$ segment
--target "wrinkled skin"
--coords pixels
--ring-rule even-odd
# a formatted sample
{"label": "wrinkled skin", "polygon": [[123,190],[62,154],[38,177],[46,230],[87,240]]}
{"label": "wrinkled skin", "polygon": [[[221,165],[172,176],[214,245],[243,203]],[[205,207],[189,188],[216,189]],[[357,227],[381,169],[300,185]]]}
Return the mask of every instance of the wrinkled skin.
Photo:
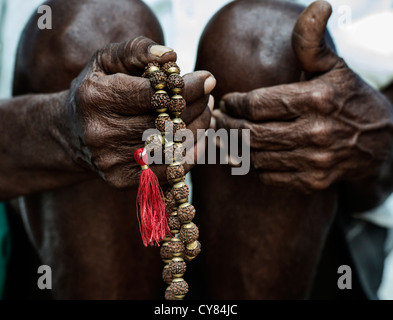
{"label": "wrinkled skin", "polygon": [[[217,87],[214,93],[216,101],[222,100],[219,110],[213,112],[216,129],[251,129],[251,172],[245,176],[230,176],[229,167],[217,165],[199,166],[192,171],[195,192],[194,199],[198,211],[207,212],[200,218],[201,232],[205,244],[204,264],[211,266],[206,273],[208,290],[213,298],[306,298],[324,238],[335,215],[339,195],[337,183],[345,181],[344,189],[350,189],[351,195],[344,198],[348,210],[355,204],[363,203],[358,199],[361,191],[365,205],[371,206],[384,199],[391,189],[376,194],[374,188],[362,188],[365,179],[374,181],[374,186],[384,180],[391,180],[387,172],[382,175],[381,165],[386,163],[392,142],[391,104],[380,94],[361,81],[329,48],[323,40],[326,22],[330,14],[330,6],[323,2],[313,4],[298,18],[301,9],[297,6],[271,1],[238,1],[227,6],[211,21],[202,38],[196,67],[211,71],[217,79]],[[360,187],[358,193],[353,183]]]}
{"label": "wrinkled skin", "polygon": [[[197,166],[193,171],[194,199],[198,214],[195,220],[199,226],[203,252],[190,266],[187,275],[191,288],[190,297],[267,299],[306,298],[319,254],[336,209],[338,193],[336,183],[345,178],[341,173],[351,155],[339,159],[343,165],[330,181],[325,173],[334,159],[316,158],[312,151],[328,147],[327,138],[320,141],[320,130],[308,130],[317,118],[325,125],[327,112],[321,106],[336,92],[345,101],[350,88],[337,86],[337,77],[347,77],[344,83],[358,90],[369,90],[342,65],[337,69],[320,70],[313,45],[302,53],[305,44],[295,39],[292,46],[293,28],[298,20],[298,33],[314,44],[324,32],[309,19],[310,13],[297,20],[303,8],[280,2],[243,0],[234,2],[222,10],[206,30],[199,50],[197,68],[211,71],[217,77],[216,102],[227,93],[256,91],[245,95],[233,94],[224,97],[225,108],[215,113],[216,127],[242,128],[247,121],[252,128],[253,168],[247,176],[230,176],[230,167],[222,165]],[[128,155],[137,147],[138,141],[128,140],[127,122],[134,121],[139,135],[145,127],[152,128],[154,116],[134,114],[126,107],[132,94],[123,90],[131,84],[140,89],[141,97],[148,98],[152,93],[146,81],[117,74],[122,66],[110,60],[109,67],[99,63],[100,59],[90,60],[93,53],[110,42],[117,42],[143,35],[159,43],[163,42],[162,33],[151,12],[137,1],[121,1],[118,8],[103,1],[95,1],[95,11],[80,5],[78,1],[52,1],[53,13],[62,17],[59,29],[47,33],[26,29],[18,59],[14,93],[49,93],[68,89],[72,80],[71,91],[75,93],[76,104],[70,103],[70,112],[79,128],[59,128],[59,133],[72,132],[60,145],[71,150],[71,167],[76,163],[84,178],[77,177],[57,189],[20,198],[14,206],[21,214],[25,227],[43,263],[51,266],[53,271],[53,293],[55,298],[131,298],[135,299],[162,298],[164,287],[161,281],[161,263],[157,249],[142,247],[135,215],[135,190],[119,191],[115,189],[135,184],[136,167],[123,156],[113,158],[106,146],[113,144],[112,149],[127,148],[123,153]],[[209,73],[190,75],[186,93],[191,111],[185,117],[189,127],[201,128],[207,126],[210,114],[206,107],[208,96],[203,84]],[[276,162],[264,157],[265,151],[283,153],[276,159],[281,165],[290,164],[288,156],[304,170],[319,169],[318,174],[287,173],[292,168],[274,175]],[[364,101],[371,99],[376,114],[366,119],[378,121],[380,116],[386,118],[386,110],[382,106],[386,100],[372,90],[361,96]],[[286,134],[265,133],[272,125],[300,126],[295,140]],[[306,138],[309,149],[291,155],[278,147],[299,147],[291,144]],[[323,27],[328,15],[323,3],[314,8],[325,18],[315,20]],[[364,119],[349,107],[345,116],[350,119]],[[266,89],[261,88],[297,82],[305,77],[309,82]],[[109,11],[117,18],[106,24],[101,20]],[[105,55],[113,53],[117,44],[101,50]],[[101,138],[107,143],[96,144],[93,137],[102,134]],[[323,50],[328,60],[335,59],[329,50]],[[317,94],[307,94],[312,86],[316,84]],[[56,97],[65,100],[70,96],[63,92]],[[112,93],[119,98],[112,104],[109,98]],[[272,172],[261,172],[269,162]],[[275,94],[282,89],[278,99],[267,99]],[[174,59],[172,52],[159,58]],[[99,21],[96,28],[91,28],[91,20]],[[147,108],[143,101],[133,107]],[[146,58],[146,49],[140,53],[140,59]],[[112,113],[102,112],[102,106],[107,107]],[[83,35],[72,30],[87,30]],[[339,132],[352,133],[347,127]],[[262,124],[256,124],[261,118],[267,120]],[[354,191],[349,178],[348,189]],[[112,92],[104,92],[108,84]],[[384,156],[375,156],[380,163]],[[314,183],[320,176],[323,183]],[[124,168],[112,171],[113,166]],[[326,80],[330,83],[326,94]],[[89,152],[81,152],[86,145]],[[369,172],[370,180],[376,174]],[[123,147],[126,140],[131,146]],[[136,14],[131,20],[128,14]],[[155,170],[160,177],[160,168]],[[279,107],[290,106],[288,110]]]}
{"label": "wrinkled skin", "polygon": [[[121,1],[115,6],[105,1],[89,1],[89,6],[85,6],[79,1],[49,1],[53,11],[53,20],[62,22],[49,32],[35,30],[36,17],[30,21],[22,39],[16,67],[14,91],[17,96],[26,93],[49,93],[70,88],[54,97],[63,102],[62,124],[54,134],[58,138],[57,142],[72,160],[73,165],[84,169],[88,173],[86,180],[70,186],[26,196],[13,202],[13,207],[21,214],[25,228],[43,263],[51,266],[53,271],[53,294],[55,298],[71,298],[84,299],[95,298],[140,299],[161,297],[161,262],[157,248],[144,248],[140,238],[135,209],[136,187],[141,169],[132,158],[133,150],[144,145],[141,140],[143,131],[154,127],[154,114],[150,108],[150,100],[153,93],[149,80],[139,77],[148,62],[156,61],[161,63],[177,60],[174,51],[164,52],[165,48],[154,46],[163,42],[162,33],[157,21],[149,9],[141,1]],[[184,76],[185,86],[183,95],[188,105],[187,111],[182,116],[189,129],[207,128],[210,122],[209,93],[213,88],[215,80],[205,85],[210,73],[201,71]],[[117,17],[113,22],[99,24],[96,29],[89,26],[92,21],[108,18],[107,11]],[[164,179],[166,166],[162,165],[152,168],[160,179]],[[83,34],[75,31],[84,29],[88,31]]]}

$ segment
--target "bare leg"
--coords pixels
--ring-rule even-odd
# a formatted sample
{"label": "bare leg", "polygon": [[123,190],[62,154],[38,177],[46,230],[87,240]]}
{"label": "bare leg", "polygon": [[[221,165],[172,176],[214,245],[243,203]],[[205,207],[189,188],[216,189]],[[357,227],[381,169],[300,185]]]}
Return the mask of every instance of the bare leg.
{"label": "bare leg", "polygon": [[[198,261],[201,277],[205,278],[206,293],[209,298],[228,299],[301,299],[306,297],[323,243],[334,215],[336,202],[336,193],[334,189],[307,195],[262,185],[254,169],[246,176],[230,176],[230,167],[223,165],[207,165],[195,167],[192,173],[194,188],[194,202],[199,213],[197,222],[200,226],[203,253]],[[301,70],[291,49],[291,35],[293,27],[302,8],[284,2],[270,1],[235,1],[223,9],[208,26],[201,40],[196,69],[205,69],[213,73],[218,81],[214,93],[217,102],[226,93],[236,91],[244,92],[256,88],[298,81],[301,76]]]}
{"label": "bare leg", "polygon": [[[90,299],[141,299],[162,297],[161,269],[162,265],[157,248],[144,248],[140,239],[135,210],[135,191],[125,192],[112,190],[98,178],[73,186],[19,199],[18,205],[27,232],[43,263],[51,266],[53,274],[53,293],[55,298]],[[53,14],[53,29],[40,31],[36,27],[36,17],[31,20],[25,30],[20,45],[16,68],[14,90],[16,95],[31,92],[39,93],[60,91],[69,88],[71,81],[84,67],[96,50],[111,42],[118,42],[142,35],[150,38],[159,43],[163,43],[163,35],[158,22],[150,10],[139,0],[106,1],[102,0],[83,1],[73,0],[65,1],[49,1]]]}

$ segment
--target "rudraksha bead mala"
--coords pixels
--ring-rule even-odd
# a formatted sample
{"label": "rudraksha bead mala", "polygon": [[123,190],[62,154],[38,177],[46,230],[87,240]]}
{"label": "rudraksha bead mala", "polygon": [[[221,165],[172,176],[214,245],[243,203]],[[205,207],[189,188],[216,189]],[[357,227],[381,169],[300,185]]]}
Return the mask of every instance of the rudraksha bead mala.
{"label": "rudraksha bead mala", "polygon": [[[182,300],[189,290],[187,282],[183,279],[186,269],[186,261],[191,261],[201,252],[201,245],[198,240],[199,229],[192,221],[195,215],[195,208],[188,202],[189,194],[189,188],[185,182],[185,170],[180,160],[184,157],[184,151],[181,138],[174,139],[174,141],[167,141],[166,134],[174,134],[187,126],[180,117],[186,106],[186,101],[181,95],[185,80],[180,75],[180,69],[175,62],[168,62],[162,65],[151,63],[147,65],[142,76],[150,80],[152,87],[156,90],[151,100],[152,109],[158,113],[155,123],[156,129],[161,132],[161,137],[153,136],[146,141],[146,150],[150,152],[161,143],[163,147],[166,163],[170,163],[166,171],[169,187],[164,196],[168,219],[169,232],[161,244],[160,255],[165,265],[162,274],[162,279],[168,286],[165,293],[165,300]],[[166,132],[170,127],[173,132]]]}

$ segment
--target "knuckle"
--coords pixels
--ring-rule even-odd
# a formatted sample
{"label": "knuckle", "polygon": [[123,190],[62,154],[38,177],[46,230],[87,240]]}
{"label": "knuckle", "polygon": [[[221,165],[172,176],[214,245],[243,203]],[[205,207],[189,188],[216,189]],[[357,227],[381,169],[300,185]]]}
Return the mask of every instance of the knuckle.
{"label": "knuckle", "polygon": [[85,124],[84,134],[83,134],[85,142],[88,147],[91,146],[95,146],[95,141],[96,143],[97,137],[96,126],[92,124],[92,122],[91,121],[87,121],[86,126]]}
{"label": "knuckle", "polygon": [[328,178],[329,174],[327,171],[321,170],[317,170],[312,173],[309,178],[308,183],[309,188],[313,190],[320,191],[327,189],[330,185],[330,182]]}
{"label": "knuckle", "polygon": [[99,121],[96,121],[92,119],[88,119],[85,123],[85,125],[84,134],[83,134],[85,142],[88,147],[92,147],[96,148],[101,147],[107,143],[108,141],[108,136],[111,136],[110,135],[106,129],[101,125]]}
{"label": "knuckle", "polygon": [[333,129],[331,123],[327,121],[324,121],[316,120],[311,127],[309,134],[310,134],[310,138],[312,143],[318,146],[328,146],[332,144],[332,133]]}
{"label": "knuckle", "polygon": [[327,169],[331,168],[333,166],[334,162],[334,155],[332,152],[326,151],[324,152],[318,152],[311,155],[311,158],[314,166],[318,168]]}
{"label": "knuckle", "polygon": [[238,127],[242,129],[240,130],[249,130],[250,140],[250,146],[253,148],[260,148],[262,143],[263,137],[261,134],[260,129],[258,126],[258,125],[242,120],[240,126]]}
{"label": "knuckle", "polygon": [[259,107],[261,103],[260,98],[260,94],[256,93],[258,92],[253,91],[248,94],[243,95],[243,105],[245,109],[245,113],[248,119],[252,120],[257,118],[257,112]]}
{"label": "knuckle", "polygon": [[97,64],[103,68],[106,64],[105,62],[108,61],[110,61],[113,50],[114,44],[112,43],[110,43],[99,49],[94,53],[93,58],[97,63]]}
{"label": "knuckle", "polygon": [[316,84],[313,89],[313,91],[311,94],[311,98],[313,105],[315,105],[319,111],[325,114],[332,112],[332,109],[334,105],[335,97],[335,91],[332,85],[330,85],[326,83],[321,80],[321,81],[316,82]]}
{"label": "knuckle", "polygon": [[98,89],[95,80],[96,75],[92,74],[89,78],[84,81],[83,82],[76,90],[76,94],[78,98],[78,102],[82,102],[85,106],[92,105],[96,105],[100,96],[102,96],[102,94]]}
{"label": "knuckle", "polygon": [[87,81],[85,81],[77,87],[75,91],[75,95],[79,103],[80,102],[84,102],[88,101],[89,91],[89,86]]}

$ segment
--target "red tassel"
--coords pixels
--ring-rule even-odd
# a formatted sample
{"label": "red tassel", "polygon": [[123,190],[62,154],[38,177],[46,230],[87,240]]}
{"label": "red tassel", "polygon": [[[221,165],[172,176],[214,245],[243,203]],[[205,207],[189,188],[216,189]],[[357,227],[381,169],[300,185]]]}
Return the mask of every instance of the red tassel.
{"label": "red tassel", "polygon": [[140,182],[137,197],[137,214],[141,236],[144,245],[159,245],[159,242],[170,232],[167,220],[167,214],[164,202],[162,198],[162,191],[156,176],[147,164],[147,153],[145,149],[141,148],[136,150],[134,153],[134,157],[136,161],[142,168],[142,172],[140,178]]}

